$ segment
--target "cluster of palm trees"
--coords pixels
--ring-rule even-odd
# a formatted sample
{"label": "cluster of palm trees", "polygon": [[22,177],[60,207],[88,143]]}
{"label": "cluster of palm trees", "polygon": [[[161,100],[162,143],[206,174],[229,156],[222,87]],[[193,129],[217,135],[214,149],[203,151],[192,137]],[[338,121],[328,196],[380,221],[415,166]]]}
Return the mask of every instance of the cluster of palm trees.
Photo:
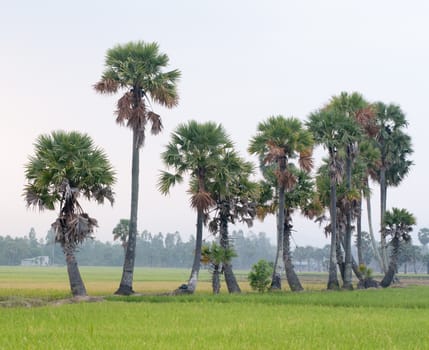
{"label": "cluster of palm trees", "polygon": [[[398,105],[366,102],[359,93],[341,93],[309,116],[305,123],[293,117],[273,116],[260,123],[249,144],[248,153],[258,156],[262,180],[253,182],[254,166],[239,155],[222,125],[212,122],[200,123],[194,120],[179,125],[171,135],[171,139],[161,157],[166,168],[159,176],[158,187],[162,194],[167,194],[174,185],[181,182],[188,176],[190,203],[197,213],[196,242],[193,265],[188,282],[177,289],[175,293],[193,293],[196,289],[202,259],[213,266],[214,291],[219,291],[219,274],[223,272],[229,293],[241,292],[232,269],[231,259],[234,255],[228,232],[228,225],[240,221],[251,225],[255,218],[262,219],[270,214],[277,215],[277,250],[271,288],[280,289],[283,266],[290,289],[297,292],[303,288],[294,270],[290,248],[293,211],[299,210],[308,217],[325,223],[325,232],[331,236],[331,247],[328,289],[340,288],[336,270],[340,270],[344,289],[352,289],[352,273],[362,280],[358,266],[362,261],[360,254],[356,263],[351,252],[352,233],[356,231],[359,254],[362,199],[366,197],[371,235],[375,254],[386,275],[382,282],[383,287],[390,284],[396,270],[397,245],[401,239],[408,239],[407,234],[415,222],[414,217],[404,209],[386,212],[387,187],[398,185],[408,172],[412,163],[408,158],[412,151],[410,137],[403,131],[407,124],[404,114]],[[52,210],[59,203],[60,213],[54,227],[69,264],[78,271],[73,252],[77,244],[90,235],[97,222],[82,211],[77,200],[79,193],[100,203],[105,199],[113,202],[112,186],[115,180],[114,173],[105,155],[93,146],[88,136],[77,133],[54,132],[40,137],[36,144],[36,155],[30,159],[26,167],[27,186],[24,190],[28,205]],[[118,45],[107,51],[104,71],[99,82],[93,86],[100,93],[124,92],[117,102],[116,121],[120,124],[126,124],[132,131],[132,188],[130,220],[123,224],[128,225],[123,272],[117,294],[129,295],[133,293],[133,277],[137,228],[139,180],[139,151],[144,144],[147,122],[155,135],[162,130],[161,117],[152,110],[150,100],[170,109],[178,104],[177,84],[180,77],[179,70],[163,71],[169,61],[167,55],[160,53],[157,43],[132,42],[124,45]],[[381,250],[377,245],[371,222],[369,178],[380,183],[381,203]],[[322,145],[327,151],[327,157],[315,172],[312,154],[315,145]],[[86,290],[81,279],[68,271],[73,295],[86,295]],[[203,225],[218,237],[219,244],[203,246]],[[390,234],[392,238],[392,255],[389,263],[386,238]]]}

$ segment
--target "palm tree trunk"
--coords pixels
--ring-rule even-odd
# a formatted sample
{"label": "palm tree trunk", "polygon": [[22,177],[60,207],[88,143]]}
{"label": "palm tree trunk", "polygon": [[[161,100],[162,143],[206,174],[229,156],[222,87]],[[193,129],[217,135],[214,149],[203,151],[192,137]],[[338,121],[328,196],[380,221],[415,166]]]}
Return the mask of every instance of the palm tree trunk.
{"label": "palm tree trunk", "polygon": [[345,276],[344,278],[345,270],[345,265],[342,249],[344,238],[342,237],[341,236],[341,232],[338,232],[337,234],[336,247],[336,256],[338,268],[339,269],[341,278],[344,284],[344,282]]}
{"label": "palm tree trunk", "polygon": [[214,294],[219,294],[220,290],[220,276],[219,278],[220,273],[219,269],[219,265],[215,265],[214,268],[212,278],[212,289]]}
{"label": "palm tree trunk", "polygon": [[[229,293],[240,293],[241,290],[238,284],[235,276],[232,269],[232,263],[226,260],[223,264],[223,268],[225,280],[227,287]],[[228,234],[228,220],[226,216],[221,212],[220,222],[220,245],[224,250],[228,250],[230,248],[230,244]]]}
{"label": "palm tree trunk", "polygon": [[356,241],[358,260],[358,264],[360,265],[364,265],[363,253],[362,248],[362,194],[358,201],[358,206],[357,210],[358,210],[356,221],[356,228],[357,236]]}
{"label": "palm tree trunk", "polygon": [[384,219],[386,211],[387,199],[387,189],[386,182],[385,171],[384,167],[381,167],[380,172],[380,217],[381,249],[381,254],[383,265],[383,270],[386,271],[388,263],[387,260],[387,247],[386,240],[384,232],[385,232]]}
{"label": "palm tree trunk", "polygon": [[[367,212],[368,220],[368,224],[371,241],[373,252],[379,265],[381,271],[385,273],[384,265],[381,258],[379,250],[377,246],[376,240],[374,234],[372,222],[372,215],[371,198],[369,193],[366,198]],[[367,181],[366,185],[369,189],[369,181],[367,176],[366,182]]]}
{"label": "palm tree trunk", "polygon": [[[285,186],[279,182],[278,191],[279,204],[278,204],[277,227],[277,251],[274,266],[271,285],[271,290],[281,290],[281,265],[279,262],[283,254],[284,223],[285,213]],[[282,158],[279,163],[279,172],[283,175],[286,167],[286,159]]]}
{"label": "palm tree trunk", "polygon": [[197,287],[198,278],[201,262],[202,241],[203,225],[203,209],[199,208],[197,210],[196,240],[196,244],[193,263],[191,273],[188,282],[187,286],[186,293],[194,293]]}
{"label": "palm tree trunk", "polygon": [[399,247],[400,243],[398,238],[394,237],[392,241],[392,252],[390,261],[388,269],[383,279],[380,283],[381,287],[386,287],[390,286],[394,279],[395,275],[397,271],[397,262],[399,251]]}
{"label": "palm tree trunk", "polygon": [[286,210],[284,225],[283,253],[283,259],[286,273],[286,277],[290,288],[293,291],[302,291],[303,289],[298,277],[295,273],[290,250],[290,238],[291,234],[289,222],[290,222],[290,214],[289,210]]}
{"label": "palm tree trunk", "polygon": [[[353,290],[352,277],[352,253],[351,249],[352,233],[352,224],[351,226],[352,218],[352,208],[351,203],[348,206],[346,214],[346,220],[345,245],[345,265],[344,278],[343,289]],[[352,166],[351,145],[348,145],[347,148],[346,171],[346,182],[347,190],[350,191],[351,189],[351,178]]]}
{"label": "palm tree trunk", "polygon": [[[337,217],[336,212],[336,190],[335,169],[331,169],[330,170],[330,206],[331,228],[331,235],[330,256],[328,272],[329,273],[327,287],[328,290],[339,289],[339,284],[337,274],[336,245],[337,247],[336,240],[337,233],[336,226]],[[332,168],[335,161],[333,157],[333,152],[334,151],[330,150],[330,158],[331,168]]]}
{"label": "palm tree trunk", "polygon": [[138,206],[139,184],[139,152],[137,131],[133,129],[132,167],[131,196],[131,209],[129,227],[128,243],[126,248],[121,281],[118,289],[114,294],[123,295],[130,295],[134,293],[132,286],[133,284],[133,276],[135,260],[135,255],[137,232],[137,218]]}
{"label": "palm tree trunk", "polygon": [[76,259],[74,253],[74,247],[69,247],[63,246],[63,250],[65,255],[69,280],[71,291],[73,296],[86,296],[87,294],[85,286],[80,273]]}

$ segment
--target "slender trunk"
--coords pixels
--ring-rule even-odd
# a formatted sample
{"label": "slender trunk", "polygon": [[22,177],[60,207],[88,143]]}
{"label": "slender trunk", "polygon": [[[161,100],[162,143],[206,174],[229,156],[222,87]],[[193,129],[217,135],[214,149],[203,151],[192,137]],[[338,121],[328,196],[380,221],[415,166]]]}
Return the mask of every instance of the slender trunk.
{"label": "slender trunk", "polygon": [[341,232],[337,232],[336,247],[336,256],[338,268],[339,269],[341,278],[344,285],[345,273],[345,266],[344,257],[342,251],[342,246],[344,246],[345,245],[341,243],[345,240],[343,239],[345,238],[341,237]]}
{"label": "slender trunk", "polygon": [[[277,225],[277,239],[278,237],[276,259],[274,265],[271,287],[272,290],[281,289],[281,265],[279,262],[283,255],[283,249],[284,227],[284,222],[285,214],[284,216],[285,206],[285,187],[283,183],[278,179],[278,194],[279,202],[278,206]],[[283,175],[285,171],[286,167],[286,159],[282,158],[279,162],[279,172]]]}
{"label": "slender trunk", "polygon": [[[352,207],[351,203],[348,203],[346,213],[346,220],[345,243],[345,265],[343,289],[353,290],[352,275],[352,253],[351,249],[352,233]],[[351,191],[351,183],[352,161],[351,149],[353,146],[348,144],[347,148],[346,171],[346,186],[348,191]]]}
{"label": "slender trunk", "polygon": [[[238,284],[235,276],[232,269],[232,265],[230,261],[224,261],[223,264],[223,268],[225,280],[227,287],[229,293],[240,293],[241,290]],[[220,222],[220,246],[225,250],[230,249],[230,244],[228,234],[228,224],[227,213],[229,210],[229,208],[222,208],[220,213],[221,217]],[[223,212],[224,209],[226,212]]]}
{"label": "slender trunk", "polygon": [[302,291],[303,289],[298,277],[295,273],[290,250],[290,245],[291,227],[289,223],[290,221],[290,211],[286,210],[284,225],[283,253],[283,260],[285,268],[287,281],[292,292],[293,291]]}
{"label": "slender trunk", "polygon": [[387,254],[387,247],[385,235],[384,216],[385,216],[387,199],[386,196],[387,194],[386,189],[386,185],[385,170],[383,166],[380,170],[380,218],[381,250],[381,254],[383,265],[383,270],[386,271],[388,263]]}
{"label": "slender trunk", "polygon": [[392,252],[390,261],[388,269],[383,279],[380,283],[381,287],[386,287],[390,286],[394,279],[397,271],[397,262],[399,251],[399,247],[400,243],[398,238],[394,237],[392,241]]}
{"label": "slender trunk", "polygon": [[356,221],[356,230],[357,236],[356,241],[358,260],[358,264],[361,265],[365,265],[363,256],[362,245],[362,196],[361,196],[358,201],[358,205],[357,212],[358,210]]}
{"label": "slender trunk", "polygon": [[74,253],[74,247],[69,247],[63,246],[63,250],[65,255],[69,280],[71,291],[73,296],[86,296],[87,294],[85,286],[80,273],[76,259]]}
{"label": "slender trunk", "polygon": [[[373,227],[372,222],[372,217],[371,200],[370,193],[366,198],[367,212],[368,220],[368,224],[371,241],[373,252],[381,271],[385,273],[386,271],[384,268],[384,264],[383,264],[379,249],[378,250],[376,239],[375,239]],[[368,189],[369,187],[369,183],[368,176],[366,180],[367,184]]]}
{"label": "slender trunk", "polygon": [[212,278],[212,286],[213,294],[219,294],[220,290],[220,276],[219,266],[218,264],[214,265],[214,266]]}
{"label": "slender trunk", "polygon": [[336,234],[337,236],[336,227],[336,189],[335,170],[333,164],[331,164],[335,162],[333,150],[330,149],[330,161],[331,165],[330,174],[330,205],[331,227],[331,243],[330,247],[329,274],[328,278],[327,289],[331,290],[339,288],[339,284],[337,274],[336,248]]}
{"label": "slender trunk", "polygon": [[194,293],[197,287],[198,278],[201,262],[202,239],[203,227],[203,209],[199,208],[197,210],[196,240],[196,244],[193,263],[191,273],[188,282],[186,292],[189,293]]}
{"label": "slender trunk", "polygon": [[[352,269],[356,277],[357,277],[359,281],[363,281],[364,279],[364,277],[361,272],[359,268],[359,266],[355,260],[353,256],[352,257]],[[342,239],[341,243],[344,248],[344,242]]]}
{"label": "slender trunk", "polygon": [[139,184],[139,152],[137,131],[133,129],[132,169],[131,194],[131,209],[129,227],[128,243],[126,247],[122,276],[119,288],[115,293],[119,295],[130,295],[134,293],[133,286],[133,277],[135,261],[135,255],[137,232],[137,218],[138,206]]}

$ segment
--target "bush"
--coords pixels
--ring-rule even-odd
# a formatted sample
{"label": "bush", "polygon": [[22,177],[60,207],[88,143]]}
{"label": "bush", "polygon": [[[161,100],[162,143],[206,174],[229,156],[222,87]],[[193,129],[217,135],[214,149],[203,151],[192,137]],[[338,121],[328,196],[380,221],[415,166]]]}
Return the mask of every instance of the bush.
{"label": "bush", "polygon": [[253,265],[251,271],[248,276],[249,283],[252,289],[262,293],[268,290],[271,282],[271,276],[273,272],[273,264],[268,262],[265,260],[260,260],[255,264]]}

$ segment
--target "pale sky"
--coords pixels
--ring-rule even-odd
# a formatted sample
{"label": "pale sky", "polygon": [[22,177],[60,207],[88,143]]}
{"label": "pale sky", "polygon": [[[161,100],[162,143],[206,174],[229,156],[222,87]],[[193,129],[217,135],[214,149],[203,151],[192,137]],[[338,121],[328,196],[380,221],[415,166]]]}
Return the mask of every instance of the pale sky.
{"label": "pale sky", "polygon": [[[388,192],[388,207],[406,208],[417,216],[418,228],[429,226],[426,201],[429,195],[426,175],[429,169],[426,153],[429,149],[427,107],[429,88],[429,3],[425,0],[363,0],[359,1],[329,0],[200,1],[196,0],[168,1],[46,1],[0,0],[0,64],[1,74],[0,95],[2,136],[0,140],[0,182],[2,190],[0,205],[0,235],[25,236],[33,226],[39,238],[44,237],[58,212],[28,210],[23,199],[24,165],[38,135],[60,129],[86,132],[107,152],[117,172],[116,202],[113,207],[84,204],[84,208],[100,222],[95,236],[102,241],[111,240],[112,230],[118,221],[130,215],[130,175],[131,131],[115,124],[114,108],[118,96],[96,95],[91,86],[101,77],[106,50],[119,43],[138,40],[158,42],[161,50],[170,57],[170,69],[181,69],[182,78],[179,84],[180,106],[169,111],[154,104],[154,110],[162,116],[165,131],[159,136],[148,135],[141,157],[141,184],[138,229],[164,233],[179,231],[186,240],[195,230],[196,214],[190,208],[185,185],[173,189],[170,196],[164,197],[155,189],[159,171],[164,168],[159,157],[169,140],[170,134],[179,123],[192,119],[222,123],[243,156],[256,162],[246,151],[250,138],[255,134],[258,123],[271,115],[295,116],[303,120],[314,110],[342,91],[359,91],[367,100],[399,103],[407,117],[414,148],[412,171],[401,186]],[[299,245],[311,244],[321,246],[329,243],[318,226],[296,214],[294,241]],[[263,231],[274,239],[275,223],[273,218],[261,223],[257,221],[251,230],[256,233]],[[378,226],[378,188],[373,186],[374,225]],[[243,225],[234,228],[248,231]]]}

